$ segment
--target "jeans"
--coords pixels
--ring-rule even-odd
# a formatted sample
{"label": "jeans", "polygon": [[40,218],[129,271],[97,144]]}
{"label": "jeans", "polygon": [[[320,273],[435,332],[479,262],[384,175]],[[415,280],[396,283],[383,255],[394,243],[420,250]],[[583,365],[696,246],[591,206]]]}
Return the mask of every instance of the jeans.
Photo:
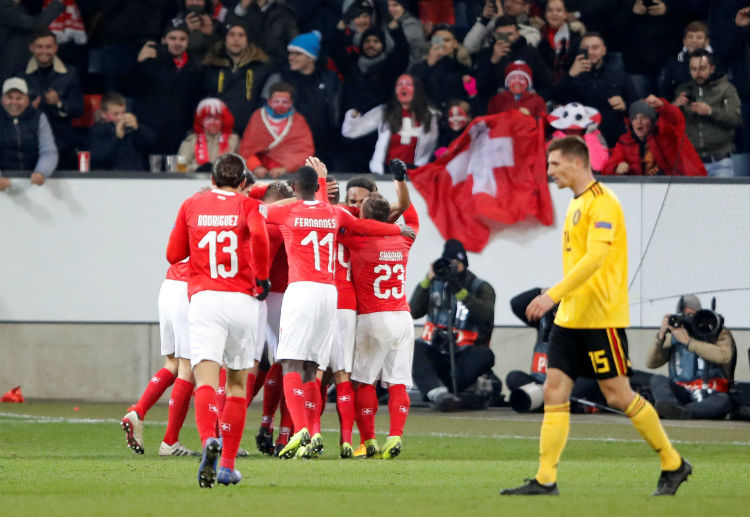
{"label": "jeans", "polygon": [[[450,362],[450,355],[442,353],[426,342],[417,339],[415,343],[412,375],[415,383],[425,398],[430,390],[439,387],[444,386],[453,391]],[[457,349],[455,354],[457,387],[459,392],[474,383],[479,376],[490,372],[494,363],[494,354],[488,346],[478,345],[470,345]]]}
{"label": "jeans", "polygon": [[731,156],[726,158],[712,162],[703,162],[709,177],[731,177],[735,176],[733,162]]}
{"label": "jeans", "polygon": [[691,411],[693,419],[723,419],[730,411],[732,406],[730,396],[726,393],[715,391],[699,402],[694,400],[690,391],[683,387],[673,382],[663,375],[654,374],[651,378],[650,385],[655,401],[665,400],[681,406]]}

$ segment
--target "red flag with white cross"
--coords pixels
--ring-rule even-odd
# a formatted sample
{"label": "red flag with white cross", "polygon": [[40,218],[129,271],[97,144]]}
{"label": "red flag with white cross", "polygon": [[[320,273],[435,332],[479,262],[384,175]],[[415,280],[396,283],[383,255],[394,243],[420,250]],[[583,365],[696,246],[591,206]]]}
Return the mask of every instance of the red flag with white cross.
{"label": "red flag with white cross", "polygon": [[545,225],[552,225],[554,218],[553,208],[547,182],[543,124],[530,117],[513,110],[508,112],[476,118],[435,162],[419,167],[409,173],[410,180],[426,201],[429,214],[444,239],[459,239],[468,251],[479,252],[487,245],[492,228],[516,223],[532,216]]}

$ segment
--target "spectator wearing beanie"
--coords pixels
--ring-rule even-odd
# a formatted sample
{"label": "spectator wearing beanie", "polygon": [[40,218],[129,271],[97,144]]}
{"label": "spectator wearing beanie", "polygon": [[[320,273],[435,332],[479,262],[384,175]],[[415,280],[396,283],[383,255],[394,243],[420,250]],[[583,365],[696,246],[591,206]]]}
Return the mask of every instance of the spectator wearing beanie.
{"label": "spectator wearing beanie", "polygon": [[287,63],[269,77],[261,95],[268,100],[270,87],[274,84],[281,81],[292,85],[296,91],[295,109],[304,116],[313,135],[317,156],[332,169],[336,167],[338,156],[337,150],[340,138],[339,121],[341,105],[341,83],[337,75],[317,62],[320,54],[321,36],[318,30],[296,36],[287,47],[289,54]]}
{"label": "spectator wearing beanie", "polygon": [[527,115],[532,116],[537,119],[546,115],[546,107],[544,99],[533,91],[533,75],[530,67],[524,61],[515,61],[507,66],[505,72],[505,89],[492,97],[489,102],[486,114],[493,114],[515,109]]}
{"label": "spectator wearing beanie", "polygon": [[687,137],[685,129],[685,119],[680,110],[664,99],[651,95],[645,99],[632,103],[629,109],[630,126],[628,132],[620,136],[610,158],[603,170],[603,174],[706,176],[706,170],[697,152]]}

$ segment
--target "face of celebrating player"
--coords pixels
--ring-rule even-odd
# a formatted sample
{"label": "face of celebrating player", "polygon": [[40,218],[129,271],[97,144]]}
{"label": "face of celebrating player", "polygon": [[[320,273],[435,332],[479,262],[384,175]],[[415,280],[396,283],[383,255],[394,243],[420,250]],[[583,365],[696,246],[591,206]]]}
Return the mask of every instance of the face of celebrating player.
{"label": "face of celebrating player", "polygon": [[274,113],[279,116],[287,114],[292,108],[292,101],[291,94],[287,92],[274,92],[271,98],[268,102],[269,106]]}
{"label": "face of celebrating player", "polygon": [[395,93],[398,101],[403,105],[408,105],[413,100],[414,94],[414,83],[412,77],[405,75],[401,75],[396,82]]}
{"label": "face of celebrating player", "polygon": [[450,108],[448,121],[450,126],[451,130],[456,131],[460,131],[464,129],[468,123],[469,119],[468,114],[464,108],[460,106],[454,106]]}
{"label": "face of celebrating player", "polygon": [[350,187],[347,192],[346,202],[348,206],[352,206],[361,207],[364,200],[370,193],[370,191],[362,187]]}

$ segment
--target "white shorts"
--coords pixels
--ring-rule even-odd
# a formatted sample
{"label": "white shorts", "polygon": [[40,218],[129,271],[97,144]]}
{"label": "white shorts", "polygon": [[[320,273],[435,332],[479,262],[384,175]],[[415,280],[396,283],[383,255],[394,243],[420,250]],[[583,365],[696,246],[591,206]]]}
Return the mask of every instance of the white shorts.
{"label": "white shorts", "polygon": [[188,311],[189,303],[188,299],[187,282],[165,279],[161,285],[158,297],[158,305],[161,351],[161,355],[165,356],[173,354],[179,358],[190,359],[189,337],[188,330]]}
{"label": "white shorts", "polygon": [[328,365],[335,327],[335,319],[337,300],[337,291],[334,285],[311,282],[293,282],[287,287],[282,305],[280,319],[280,335],[276,360],[290,359],[294,360],[311,361],[324,367]]}
{"label": "white shorts", "polygon": [[403,311],[390,311],[359,315],[357,319],[354,361],[351,378],[362,383],[371,384],[380,378],[383,383],[412,385],[412,369],[414,342],[414,330],[413,321],[409,312]]}
{"label": "white shorts", "polygon": [[337,309],[335,326],[331,351],[328,365],[334,373],[343,370],[350,374],[352,370],[354,351],[356,320],[356,311],[348,309]]}
{"label": "white shorts", "polygon": [[257,332],[255,343],[255,352],[254,359],[260,362],[265,347],[267,312],[267,305],[265,300],[263,301],[259,301]]}
{"label": "white shorts", "polygon": [[230,370],[241,370],[253,367],[258,335],[259,310],[260,302],[255,298],[245,293],[216,291],[200,291],[192,296],[188,314],[191,357],[191,364],[193,368],[204,359],[225,364]]}
{"label": "white shorts", "polygon": [[284,293],[270,292],[265,301],[267,308],[267,319],[265,341],[267,345],[268,353],[268,360],[272,365],[275,361],[279,338],[280,316]]}

